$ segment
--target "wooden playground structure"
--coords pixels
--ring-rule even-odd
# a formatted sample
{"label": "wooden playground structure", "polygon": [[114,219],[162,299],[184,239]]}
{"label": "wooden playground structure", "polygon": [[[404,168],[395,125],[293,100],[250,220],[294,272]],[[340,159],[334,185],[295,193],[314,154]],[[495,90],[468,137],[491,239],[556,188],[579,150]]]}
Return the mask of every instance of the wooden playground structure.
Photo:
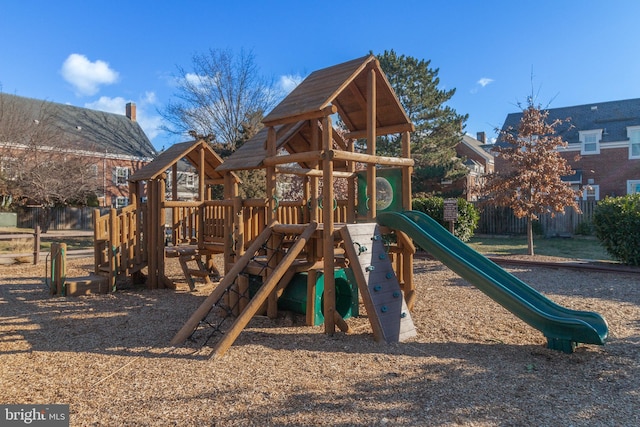
{"label": "wooden playground structure", "polygon": [[[412,240],[398,230],[390,241],[382,236],[391,232],[375,224],[376,213],[386,209],[411,210],[411,178],[413,161],[410,157],[410,132],[414,129],[374,56],[370,55],[312,73],[263,119],[264,128],[224,161],[203,140],[176,144],[130,177],[130,206],[103,216],[95,215],[95,272],[105,277],[112,291],[119,278],[146,273],[146,284],[150,289],[175,287],[165,274],[166,258],[178,257],[190,288],[199,280],[209,281],[223,278],[175,336],[170,344],[179,345],[199,330],[211,331],[207,339],[221,331],[213,353],[219,357],[226,351],[254,315],[264,310],[272,318],[278,315],[278,300],[291,284],[305,276],[305,323],[314,326],[321,315],[325,333],[334,334],[336,327],[347,332],[349,326],[336,307],[336,273],[348,268],[371,323],[374,338],[379,341],[401,341],[416,334],[410,314],[415,298]],[[198,201],[186,202],[177,200],[177,164],[185,159],[198,170]],[[241,199],[237,171],[260,169],[266,172],[266,199]],[[401,143],[401,157],[377,156],[376,137],[395,133]],[[300,198],[284,201],[278,187],[282,177],[294,176],[301,182]],[[380,203],[380,186],[389,182],[379,177],[391,172],[397,179],[396,188],[384,187],[385,203]],[[221,184],[225,198],[214,201],[211,188]],[[321,303],[316,297],[319,276],[324,281]],[[339,179],[347,190],[336,193],[334,186]],[[345,131],[337,131],[332,124],[339,119]],[[221,255],[224,265],[215,266],[214,255]]]}

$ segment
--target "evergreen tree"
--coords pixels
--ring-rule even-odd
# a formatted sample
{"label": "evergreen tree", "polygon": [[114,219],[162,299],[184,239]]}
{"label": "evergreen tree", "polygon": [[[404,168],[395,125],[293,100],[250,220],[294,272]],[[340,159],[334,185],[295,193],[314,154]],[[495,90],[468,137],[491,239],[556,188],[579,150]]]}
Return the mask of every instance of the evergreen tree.
{"label": "evergreen tree", "polygon": [[[439,70],[430,68],[430,61],[420,60],[413,57],[398,54],[393,50],[376,55],[391,85],[416,129],[411,135],[411,154],[415,161],[413,187],[414,193],[428,191],[431,183],[438,183],[442,179],[455,179],[464,175],[467,171],[460,159],[456,157],[455,146],[461,141],[464,123],[469,115],[461,115],[445,104],[455,93],[455,89],[445,91],[438,88],[440,81],[438,76]],[[399,156],[401,144],[399,135],[391,135],[378,138],[377,151],[380,155]]]}

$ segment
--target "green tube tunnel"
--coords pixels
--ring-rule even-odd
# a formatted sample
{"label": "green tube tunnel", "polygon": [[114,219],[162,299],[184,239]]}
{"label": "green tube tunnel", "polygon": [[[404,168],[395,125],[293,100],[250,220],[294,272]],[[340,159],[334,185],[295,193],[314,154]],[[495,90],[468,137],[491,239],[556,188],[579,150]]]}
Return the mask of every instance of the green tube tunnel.
{"label": "green tube tunnel", "polygon": [[[336,310],[344,320],[345,319],[358,316],[358,289],[352,271],[347,268],[335,270],[334,275],[335,280]],[[308,273],[304,272],[296,274],[282,294],[278,301],[278,305],[279,309],[292,311],[296,313],[306,314],[307,298],[307,285]],[[315,310],[314,317],[316,326],[320,325],[324,323],[323,307],[324,299],[324,272],[318,272],[316,277]]]}

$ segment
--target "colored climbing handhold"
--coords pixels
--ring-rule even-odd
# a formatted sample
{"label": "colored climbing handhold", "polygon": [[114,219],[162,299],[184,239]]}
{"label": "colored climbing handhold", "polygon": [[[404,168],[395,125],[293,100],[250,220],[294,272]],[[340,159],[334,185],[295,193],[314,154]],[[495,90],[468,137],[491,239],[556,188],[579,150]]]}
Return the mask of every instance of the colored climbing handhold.
{"label": "colored climbing handhold", "polygon": [[393,293],[393,297],[396,298],[400,297],[400,292],[398,291],[394,291]]}
{"label": "colored climbing handhold", "polygon": [[394,275],[393,272],[387,272],[385,277],[388,279],[392,279]]}
{"label": "colored climbing handhold", "polygon": [[388,307],[386,306],[382,306],[381,308],[381,312],[384,313],[386,313],[388,311]]}
{"label": "colored climbing handhold", "polygon": [[376,240],[380,240],[380,236],[379,235],[376,235],[372,236],[371,240],[376,241]]}
{"label": "colored climbing handhold", "polygon": [[407,315],[407,313],[406,312],[402,312],[401,314],[401,318],[405,318]]}
{"label": "colored climbing handhold", "polygon": [[374,290],[375,292],[379,292],[382,289],[380,285],[376,285],[375,287],[374,285]]}
{"label": "colored climbing handhold", "polygon": [[379,255],[379,259],[383,260],[384,259],[386,258],[386,254],[384,253],[380,253]]}
{"label": "colored climbing handhold", "polygon": [[368,266],[364,269],[369,272],[373,271],[375,270],[375,266],[371,265]]}

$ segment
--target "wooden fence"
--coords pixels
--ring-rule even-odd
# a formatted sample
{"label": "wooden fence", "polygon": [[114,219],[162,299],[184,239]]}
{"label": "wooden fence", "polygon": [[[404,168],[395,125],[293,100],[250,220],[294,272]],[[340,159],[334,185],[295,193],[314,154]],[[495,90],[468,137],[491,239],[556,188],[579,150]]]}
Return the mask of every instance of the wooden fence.
{"label": "wooden fence", "polygon": [[[93,211],[97,208],[89,207],[55,207],[50,212],[50,223],[48,229],[53,230],[93,230]],[[29,207],[21,209],[17,212],[17,226],[21,228],[34,228],[37,220],[40,216],[42,212],[42,208],[38,207]],[[109,212],[110,208],[100,208],[101,214],[103,215]]]}
{"label": "wooden fence", "polygon": [[[569,207],[564,214],[558,214],[553,217],[549,214],[544,215],[540,218],[539,222],[545,236],[567,235],[575,234],[576,229],[583,221],[590,224],[597,201],[590,200],[578,202],[582,213],[578,213]],[[481,216],[476,234],[526,234],[526,218],[515,218],[511,209],[491,206],[487,206],[480,209]],[[51,221],[49,229],[54,230],[93,230],[93,212],[95,208],[86,208],[64,207],[51,210]],[[17,219],[18,227],[25,228],[34,228],[35,220],[40,214],[41,208],[26,208],[18,213]],[[344,201],[339,201],[335,221],[345,221],[346,213],[346,207]],[[101,208],[101,215],[108,213],[110,208]],[[283,203],[283,207],[291,210],[296,208]],[[284,215],[292,215],[293,213],[279,212],[279,216]],[[246,212],[246,217],[253,217],[252,212]],[[265,210],[264,206],[255,209]],[[301,212],[303,207],[297,207]]]}
{"label": "wooden fence", "polygon": [[[593,200],[579,202],[581,213],[572,208],[566,208],[564,214],[557,214],[552,217],[551,214],[545,214],[540,217],[538,221],[544,235],[548,237],[555,236],[562,236],[575,234],[577,227],[584,222],[591,223],[597,201]],[[475,234],[526,234],[527,221],[526,218],[516,218],[511,209],[509,208],[490,206],[485,206],[480,209],[480,220]]]}

